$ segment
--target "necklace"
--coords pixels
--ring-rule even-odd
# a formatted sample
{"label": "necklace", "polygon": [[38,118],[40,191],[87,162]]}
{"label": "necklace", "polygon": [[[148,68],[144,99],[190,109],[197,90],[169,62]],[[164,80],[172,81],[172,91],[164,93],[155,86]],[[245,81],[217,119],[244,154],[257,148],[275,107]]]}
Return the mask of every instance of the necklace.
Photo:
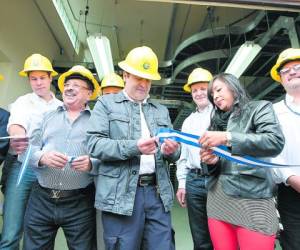
{"label": "necklace", "polygon": [[284,99],[284,103],[289,110],[293,113],[299,116],[300,116],[300,113],[295,111],[289,106],[288,105],[286,101],[286,99]]}

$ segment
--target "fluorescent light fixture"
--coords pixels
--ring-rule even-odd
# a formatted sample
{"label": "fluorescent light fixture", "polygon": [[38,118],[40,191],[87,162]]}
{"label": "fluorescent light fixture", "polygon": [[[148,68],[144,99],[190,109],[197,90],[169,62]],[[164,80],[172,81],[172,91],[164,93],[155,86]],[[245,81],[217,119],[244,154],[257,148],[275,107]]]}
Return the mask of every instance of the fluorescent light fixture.
{"label": "fluorescent light fixture", "polygon": [[61,0],[52,0],[52,1],[61,20],[67,33],[74,48],[77,54],[79,53],[80,43],[77,39],[77,38],[74,27],[69,19],[65,8]]}
{"label": "fluorescent light fixture", "polygon": [[88,37],[87,40],[88,46],[92,56],[96,69],[99,79],[101,79],[106,75],[112,72],[114,72],[114,68],[113,63],[111,51],[109,39],[107,37],[100,34],[96,34]]}
{"label": "fluorescent light fixture", "polygon": [[238,78],[239,78],[248,67],[253,60],[261,50],[263,48],[258,44],[256,44],[252,41],[246,41],[237,51],[226,70],[225,71],[226,73],[230,73],[234,75]]}

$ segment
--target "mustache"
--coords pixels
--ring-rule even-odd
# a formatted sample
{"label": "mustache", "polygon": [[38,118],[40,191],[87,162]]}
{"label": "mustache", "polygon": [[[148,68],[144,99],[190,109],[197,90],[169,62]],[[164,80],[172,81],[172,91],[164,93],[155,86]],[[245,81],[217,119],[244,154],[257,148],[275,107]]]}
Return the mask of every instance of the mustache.
{"label": "mustache", "polygon": [[75,93],[73,89],[67,89],[69,90],[65,90],[64,93],[67,94],[74,94]]}

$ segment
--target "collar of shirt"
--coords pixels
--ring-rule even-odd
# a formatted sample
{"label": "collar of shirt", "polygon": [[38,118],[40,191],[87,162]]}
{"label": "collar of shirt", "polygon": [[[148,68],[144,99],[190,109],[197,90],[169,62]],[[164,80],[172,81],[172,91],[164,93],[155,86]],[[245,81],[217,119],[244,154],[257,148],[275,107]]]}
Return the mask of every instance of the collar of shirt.
{"label": "collar of shirt", "polygon": [[300,105],[295,104],[293,101],[294,101],[294,97],[288,94],[286,94],[285,101],[286,99],[286,103],[289,107],[291,109],[296,112],[300,113]]}
{"label": "collar of shirt", "polygon": [[[140,102],[138,102],[129,97],[129,96],[123,88],[123,92],[126,98],[132,102],[137,103],[142,103]],[[148,95],[142,102],[143,103],[147,103],[147,100],[151,97]]]}
{"label": "collar of shirt", "polygon": [[[58,112],[59,111],[67,111],[67,109],[65,105],[64,104],[57,107]],[[91,110],[89,106],[87,105],[86,105],[84,110],[81,111],[81,113],[83,112],[86,113],[84,112],[91,113]]]}
{"label": "collar of shirt", "polygon": [[205,108],[201,110],[197,107],[196,108],[195,112],[204,113],[210,113],[212,109],[212,105],[209,103]]}
{"label": "collar of shirt", "polygon": [[51,104],[55,101],[57,100],[57,99],[53,93],[51,91],[50,94],[52,98],[51,100],[47,101],[41,97],[36,94],[37,93],[32,92],[31,95],[30,99],[34,102],[43,102],[47,104]]}

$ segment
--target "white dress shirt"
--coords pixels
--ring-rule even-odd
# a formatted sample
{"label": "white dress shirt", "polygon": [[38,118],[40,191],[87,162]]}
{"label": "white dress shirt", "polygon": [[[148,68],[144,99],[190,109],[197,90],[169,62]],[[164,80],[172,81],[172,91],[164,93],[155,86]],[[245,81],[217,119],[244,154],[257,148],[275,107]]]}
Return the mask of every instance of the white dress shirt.
{"label": "white dress shirt", "polygon": [[[278,103],[274,104],[274,109],[277,116],[281,125],[281,127],[285,137],[285,144],[282,152],[276,157],[272,159],[272,162],[276,163],[294,165],[300,165],[300,156],[299,152],[300,144],[300,105],[296,105],[293,101],[293,97],[287,94],[284,101],[283,100]],[[286,184],[287,179],[291,176],[294,175],[300,176],[300,167],[287,167],[283,168],[278,168],[274,169],[275,180],[278,184],[282,182]]]}
{"label": "white dress shirt", "polygon": [[[34,92],[23,95],[17,98],[16,101],[9,105],[10,116],[7,127],[8,129],[11,124],[21,125],[26,131],[26,135],[31,138],[31,134],[37,123],[41,120],[44,113],[51,110],[54,110],[63,103],[55,97],[53,93],[51,93],[53,98],[48,102],[34,93]],[[10,148],[10,153],[13,153],[11,149]]]}
{"label": "white dress shirt", "polygon": [[[150,155],[146,155],[142,154],[140,158],[140,166],[139,175],[144,174],[150,174],[155,172],[155,158],[154,154]],[[151,138],[150,132],[142,109],[142,103],[146,103],[149,96],[141,103],[141,102],[136,102],[137,103],[139,104],[140,111],[141,127],[141,138],[146,139]],[[128,95],[124,89],[123,92],[124,94],[130,101],[135,102],[135,101],[131,98]]]}
{"label": "white dress shirt", "polygon": [[[190,169],[201,168],[200,149],[190,145],[182,144],[181,147],[181,154],[180,158],[177,162],[177,171],[176,173],[178,181],[178,188],[185,188],[186,176],[189,170]],[[194,112],[184,120],[182,127],[182,132],[184,132],[200,136],[206,131],[210,124],[210,121],[212,109],[212,105],[210,104],[203,110],[198,110]]]}

